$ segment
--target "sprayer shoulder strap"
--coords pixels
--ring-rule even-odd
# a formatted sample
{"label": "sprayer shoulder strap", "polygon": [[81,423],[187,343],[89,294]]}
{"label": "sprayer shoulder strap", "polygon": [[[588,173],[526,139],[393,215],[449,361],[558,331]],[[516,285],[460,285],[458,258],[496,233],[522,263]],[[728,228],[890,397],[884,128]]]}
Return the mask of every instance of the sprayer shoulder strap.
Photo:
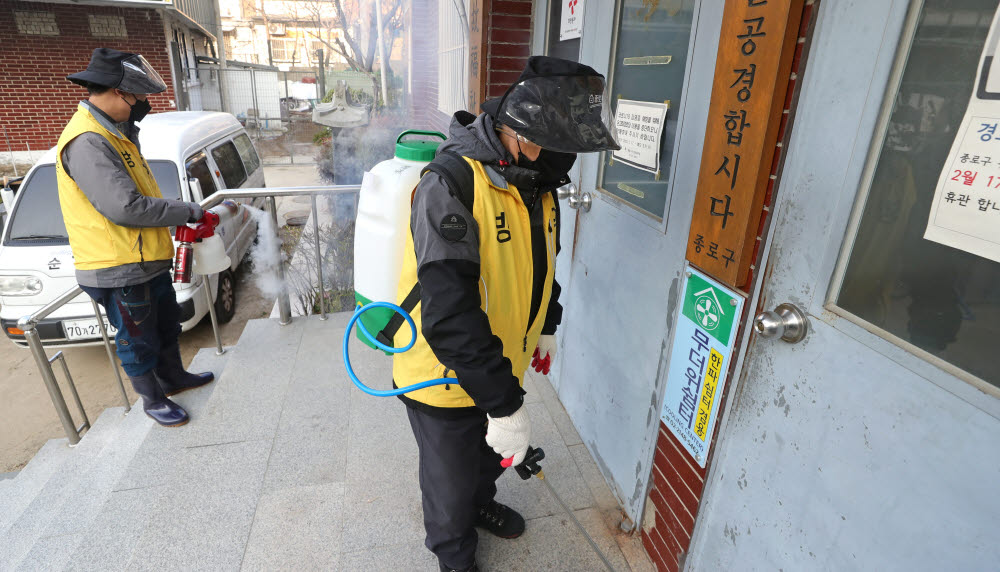
{"label": "sprayer shoulder strap", "polygon": [[[443,178],[447,183],[449,194],[458,199],[471,215],[473,211],[475,182],[473,170],[467,161],[458,154],[445,151],[440,154],[421,171],[421,176],[428,172],[434,172]],[[391,346],[395,335],[404,322],[403,315],[395,313],[383,329],[377,334],[376,339],[383,344]],[[422,291],[419,281],[414,284],[400,306],[408,313],[412,312],[421,298]]]}
{"label": "sprayer shoulder strap", "polygon": [[434,172],[443,178],[447,183],[449,194],[458,199],[471,215],[473,213],[475,181],[472,168],[462,156],[449,151],[443,151],[436,156],[434,160],[424,167],[421,172],[421,176],[428,172]]}

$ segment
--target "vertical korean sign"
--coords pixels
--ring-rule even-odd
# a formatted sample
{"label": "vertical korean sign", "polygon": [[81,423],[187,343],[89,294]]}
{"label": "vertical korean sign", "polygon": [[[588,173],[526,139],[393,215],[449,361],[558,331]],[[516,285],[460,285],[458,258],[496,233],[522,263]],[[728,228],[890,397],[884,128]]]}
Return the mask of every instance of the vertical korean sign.
{"label": "vertical korean sign", "polygon": [[681,310],[674,328],[673,341],[661,418],[701,467],[705,467],[713,430],[716,422],[742,311],[744,298],[689,265],[687,270]]}
{"label": "vertical korean sign", "polygon": [[937,184],[924,238],[995,261],[1000,263],[1000,131],[1000,64],[996,59],[1000,45],[1000,9],[995,14],[979,64],[974,90],[961,125],[957,132]]}
{"label": "vertical korean sign", "polygon": [[804,0],[726,0],[705,140],[687,250],[687,259],[731,287],[743,287],[751,264],[777,141]]}
{"label": "vertical korean sign", "polygon": [[486,26],[486,18],[491,8],[491,0],[469,0],[468,5],[469,37],[469,53],[468,96],[467,109],[473,113],[478,113],[480,104],[484,101],[486,94],[486,60],[483,49],[484,45],[484,30]]}

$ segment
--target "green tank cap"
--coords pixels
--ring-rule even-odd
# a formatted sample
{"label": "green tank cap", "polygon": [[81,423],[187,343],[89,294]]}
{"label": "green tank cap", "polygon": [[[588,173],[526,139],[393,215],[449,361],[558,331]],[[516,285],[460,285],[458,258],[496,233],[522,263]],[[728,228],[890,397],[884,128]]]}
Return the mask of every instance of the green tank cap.
{"label": "green tank cap", "polygon": [[404,138],[410,135],[417,135],[439,137],[442,141],[446,140],[446,136],[440,132],[417,130],[407,130],[400,134],[396,141],[395,156],[401,159],[415,161],[428,162],[432,161],[441,142],[437,141],[422,140],[412,139],[404,141]]}

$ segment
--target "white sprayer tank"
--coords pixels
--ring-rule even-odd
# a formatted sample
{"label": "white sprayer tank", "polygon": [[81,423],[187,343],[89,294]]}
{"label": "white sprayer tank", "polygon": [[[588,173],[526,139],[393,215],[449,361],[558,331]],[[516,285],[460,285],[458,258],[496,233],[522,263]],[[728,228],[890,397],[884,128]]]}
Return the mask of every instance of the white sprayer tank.
{"label": "white sprayer tank", "polygon": [[[421,171],[434,157],[440,141],[407,138],[411,136],[427,136],[445,139],[444,135],[437,132],[410,130],[402,133],[397,139],[394,157],[376,165],[364,175],[359,196],[354,245],[354,280],[356,301],[360,306],[376,300],[395,303],[406,235],[408,231],[412,191],[419,181]],[[364,314],[360,320],[373,335],[377,334],[392,316],[392,311],[385,308],[376,308]],[[359,334],[361,340],[371,345],[365,337]]]}

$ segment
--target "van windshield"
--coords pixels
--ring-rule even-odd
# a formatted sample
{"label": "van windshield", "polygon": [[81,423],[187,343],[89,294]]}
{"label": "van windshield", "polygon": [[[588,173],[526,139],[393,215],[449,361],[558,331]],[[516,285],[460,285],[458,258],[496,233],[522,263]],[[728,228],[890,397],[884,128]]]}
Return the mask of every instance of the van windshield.
{"label": "van windshield", "polygon": [[[67,244],[68,241],[59,203],[55,165],[50,164],[38,167],[19,189],[16,207],[11,216],[6,242],[38,242]],[[173,161],[149,161],[150,168],[164,198],[177,200],[181,198],[177,166]]]}

